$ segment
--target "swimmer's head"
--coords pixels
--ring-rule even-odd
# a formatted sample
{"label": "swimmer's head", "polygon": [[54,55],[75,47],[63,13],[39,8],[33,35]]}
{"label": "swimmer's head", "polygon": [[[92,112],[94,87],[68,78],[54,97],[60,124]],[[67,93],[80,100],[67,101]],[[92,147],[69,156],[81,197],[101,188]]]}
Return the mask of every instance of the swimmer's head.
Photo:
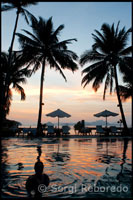
{"label": "swimmer's head", "polygon": [[43,172],[44,165],[43,164],[41,161],[37,161],[34,166],[34,167],[36,174],[42,174]]}

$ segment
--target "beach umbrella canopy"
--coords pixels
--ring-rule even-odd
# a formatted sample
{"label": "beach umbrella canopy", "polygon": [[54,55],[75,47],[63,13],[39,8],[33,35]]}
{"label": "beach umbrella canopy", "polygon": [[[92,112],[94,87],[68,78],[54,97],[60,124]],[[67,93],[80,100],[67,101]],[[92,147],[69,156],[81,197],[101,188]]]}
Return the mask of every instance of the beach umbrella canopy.
{"label": "beach umbrella canopy", "polygon": [[103,111],[99,113],[93,115],[96,117],[106,117],[106,128],[107,126],[107,117],[113,116],[114,117],[118,115],[119,115],[119,114],[106,110]]}
{"label": "beach umbrella canopy", "polygon": [[62,118],[67,117],[68,118],[72,116],[67,113],[59,109],[56,110],[50,113],[46,114],[46,116],[53,117],[58,117],[58,129],[59,127],[59,118]]}

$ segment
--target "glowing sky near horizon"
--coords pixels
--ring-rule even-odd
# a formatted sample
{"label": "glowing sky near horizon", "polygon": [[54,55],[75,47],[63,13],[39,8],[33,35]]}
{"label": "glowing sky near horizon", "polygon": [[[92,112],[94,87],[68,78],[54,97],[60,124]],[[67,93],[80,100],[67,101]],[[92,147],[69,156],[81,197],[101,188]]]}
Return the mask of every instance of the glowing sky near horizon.
{"label": "glowing sky near horizon", "polygon": [[[120,19],[120,29],[124,26],[128,29],[131,25],[131,2],[57,2],[40,2],[35,6],[31,6],[27,8],[31,13],[37,17],[40,16],[46,19],[52,16],[55,30],[59,25],[64,24],[65,26],[60,35],[60,40],[73,38],[77,38],[78,42],[74,42],[68,46],[72,50],[79,56],[86,50],[91,48],[93,41],[91,33],[94,33],[94,29],[100,30],[101,26],[104,22],[111,24],[114,22],[116,24]],[[44,115],[59,108],[69,113],[73,117],[61,119],[62,122],[76,122],[83,119],[86,121],[104,120],[104,118],[97,118],[93,116],[96,113],[107,109],[116,112],[120,114],[119,109],[117,106],[117,99],[114,92],[111,97],[107,91],[106,101],[103,101],[103,84],[96,94],[92,89],[91,83],[84,90],[81,84],[82,77],[81,74],[82,69],[79,65],[79,70],[74,73],[64,69],[64,73],[68,79],[66,83],[63,78],[57,71],[49,69],[48,65],[45,74],[44,89],[43,102],[44,102],[42,118],[42,124],[48,121],[57,122],[57,118],[49,118]],[[24,125],[36,125],[38,115],[39,99],[40,75],[41,71],[40,70],[27,80],[27,84],[23,85],[26,95],[26,101],[20,101],[20,95],[13,91],[13,99],[10,113],[8,118],[19,121]],[[7,51],[10,45],[11,38],[16,14],[15,10],[2,13],[2,51]],[[123,103],[125,113],[128,124],[130,127],[131,119],[131,101],[129,100]],[[30,30],[23,17],[20,15],[17,31],[22,33],[22,29]],[[18,50],[20,46],[17,37],[15,40],[14,49]],[[120,115],[114,118],[109,118],[109,122],[116,122],[120,119]],[[119,78],[121,80],[120,75]]]}

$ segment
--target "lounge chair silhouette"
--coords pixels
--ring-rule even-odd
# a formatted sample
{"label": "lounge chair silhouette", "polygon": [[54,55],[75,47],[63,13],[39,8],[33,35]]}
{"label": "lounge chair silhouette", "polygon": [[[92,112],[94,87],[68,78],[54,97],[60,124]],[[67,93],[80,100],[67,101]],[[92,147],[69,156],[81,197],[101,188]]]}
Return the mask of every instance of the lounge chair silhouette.
{"label": "lounge chair silhouette", "polygon": [[70,134],[69,131],[70,130],[69,126],[62,126],[62,134],[66,135]]}
{"label": "lounge chair silhouette", "polygon": [[106,133],[103,129],[101,125],[97,125],[96,128],[96,133],[99,133],[101,134],[104,133],[102,134]]}
{"label": "lounge chair silhouette", "polygon": [[111,133],[118,133],[116,126],[111,126],[110,129]]}
{"label": "lounge chair silhouette", "polygon": [[54,135],[54,127],[52,126],[48,126],[47,131],[47,135]]}

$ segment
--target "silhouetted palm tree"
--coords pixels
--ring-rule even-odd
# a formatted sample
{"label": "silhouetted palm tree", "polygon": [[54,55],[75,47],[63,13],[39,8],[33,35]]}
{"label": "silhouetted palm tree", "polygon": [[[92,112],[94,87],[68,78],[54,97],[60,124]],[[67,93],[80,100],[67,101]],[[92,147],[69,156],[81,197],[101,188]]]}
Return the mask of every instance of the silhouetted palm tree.
{"label": "silhouetted palm tree", "polygon": [[81,55],[80,63],[82,66],[88,62],[94,62],[94,64],[92,64],[88,67],[83,70],[81,74],[86,74],[85,75],[82,80],[82,84],[84,84],[84,88],[88,83],[89,85],[90,81],[94,80],[93,84],[93,88],[96,92],[100,86],[101,83],[105,80],[104,96],[102,97],[105,99],[106,90],[110,85],[110,93],[112,93],[113,83],[113,79],[115,80],[116,90],[119,105],[123,123],[124,127],[126,131],[128,130],[127,125],[125,118],[121,101],[119,92],[118,81],[118,76],[117,72],[118,68],[122,73],[125,73],[126,69],[126,64],[127,60],[124,58],[131,53],[131,46],[126,48],[129,34],[131,31],[131,29],[125,30],[124,26],[120,31],[119,28],[119,21],[115,30],[114,25],[114,23],[111,27],[109,24],[104,23],[101,28],[102,32],[101,34],[98,30],[95,30],[96,34],[92,34],[95,42],[92,46],[92,49],[89,51],[87,51]]}
{"label": "silhouetted palm tree", "polygon": [[[17,92],[21,94],[21,100],[25,100],[25,94],[24,90],[20,84],[25,83],[26,83],[26,77],[30,76],[31,74],[31,70],[30,70],[26,67],[23,66],[24,60],[24,59],[21,54],[14,52],[11,57],[10,75],[9,80],[9,86],[8,93],[7,97],[4,102],[2,102],[4,118],[5,118],[7,114],[9,114],[12,97],[12,88],[16,90]],[[8,68],[8,60],[9,54],[2,52],[1,55],[1,60],[0,77],[1,77],[0,82],[1,88],[0,98],[2,98],[1,96],[4,95],[5,91],[5,81]]]}
{"label": "silhouetted palm tree", "polygon": [[[33,15],[24,8],[27,7],[30,5],[34,5],[37,3],[33,1],[34,2],[22,0],[17,1],[19,0],[16,1],[7,2],[9,1],[3,1],[2,4],[1,11],[7,11],[13,9],[17,9],[16,15],[16,19],[13,33],[11,43],[9,50],[8,63],[8,68],[10,68],[11,64],[11,56],[13,49],[13,47],[15,36],[16,31],[18,23],[19,15],[22,14],[25,18],[26,22],[29,23],[28,19],[28,15],[30,17]],[[6,81],[5,98],[8,98],[9,81],[10,73],[9,75],[10,71],[9,69],[7,72],[6,80],[4,81]]]}
{"label": "silhouetted palm tree", "polygon": [[132,111],[131,110],[132,121],[132,132],[133,130],[133,71],[132,60],[131,58],[129,62],[130,67],[126,69],[126,73],[123,78],[123,80],[126,84],[125,86],[119,85],[119,87],[120,95],[123,101],[125,101],[130,98],[131,98],[132,106],[131,104],[132,109],[131,107]]}
{"label": "silhouetted palm tree", "polygon": [[28,36],[19,33],[17,34],[19,37],[19,41],[22,47],[25,56],[26,58],[27,55],[30,60],[29,62],[29,66],[34,65],[33,70],[33,72],[36,72],[41,66],[42,68],[41,76],[40,89],[40,97],[39,110],[37,128],[37,133],[40,134],[41,121],[42,109],[43,87],[44,74],[46,65],[50,64],[50,68],[54,68],[59,71],[65,80],[66,80],[66,78],[62,70],[66,68],[72,70],[73,72],[77,69],[78,69],[76,61],[78,57],[77,56],[74,52],[67,49],[67,44],[71,43],[71,41],[75,40],[76,42],[76,39],[70,39],[59,42],[59,35],[61,31],[64,27],[64,25],[60,25],[55,31],[53,28],[52,18],[47,19],[49,20],[45,20],[39,16],[39,20],[38,20],[34,17],[31,18],[32,25],[31,26],[33,31],[33,35],[32,33],[25,30],[23,30],[24,32],[28,34]]}

